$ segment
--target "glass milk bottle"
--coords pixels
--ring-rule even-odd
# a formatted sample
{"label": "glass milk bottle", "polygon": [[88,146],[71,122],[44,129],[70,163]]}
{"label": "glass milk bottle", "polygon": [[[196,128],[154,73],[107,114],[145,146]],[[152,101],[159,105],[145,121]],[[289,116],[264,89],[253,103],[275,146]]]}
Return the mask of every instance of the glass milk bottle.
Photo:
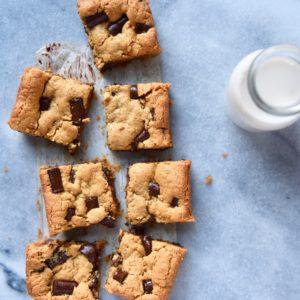
{"label": "glass milk bottle", "polygon": [[289,126],[295,122],[300,118],[300,49],[294,46],[288,45],[279,45],[263,50],[258,50],[248,55],[236,66],[231,75],[228,86],[227,95],[227,110],[229,115],[233,122],[245,130],[257,132],[278,130]]}

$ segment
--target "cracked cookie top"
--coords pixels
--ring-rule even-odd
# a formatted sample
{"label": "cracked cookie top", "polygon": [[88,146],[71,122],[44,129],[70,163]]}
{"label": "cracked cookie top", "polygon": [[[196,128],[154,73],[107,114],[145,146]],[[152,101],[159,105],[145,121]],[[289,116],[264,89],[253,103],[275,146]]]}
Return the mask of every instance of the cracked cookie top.
{"label": "cracked cookie top", "polygon": [[93,87],[72,79],[66,79],[58,75],[43,71],[37,68],[30,67],[26,69],[22,77],[17,96],[16,103],[12,112],[9,124],[12,129],[31,135],[43,137],[49,140],[66,146],[71,153],[75,152],[80,144],[79,139],[81,128],[83,124],[89,121],[87,114],[91,97],[92,97]]}
{"label": "cracked cookie top", "polygon": [[171,102],[169,98],[169,92],[170,84],[166,83],[146,83],[148,84],[128,85],[113,85],[106,87],[103,99],[106,110],[106,120],[108,144],[111,150],[128,150],[151,149],[163,149],[172,147],[171,135],[169,121],[169,110]]}
{"label": "cracked cookie top", "polygon": [[93,53],[96,66],[101,70],[103,70],[115,63],[127,61],[139,57],[152,56],[160,53],[160,48],[158,43],[156,31],[148,0],[115,0],[111,1],[105,0],[77,0],[79,14],[85,27]]}
{"label": "cracked cookie top", "polygon": [[52,299],[77,300],[91,300],[98,299],[99,291],[99,278],[100,254],[106,242],[100,241],[94,243],[82,242],[73,242],[75,241],[66,242],[55,240],[47,240],[49,241],[38,242],[28,245],[26,251],[26,278],[28,293],[37,300],[48,300]]}
{"label": "cracked cookie top", "polygon": [[42,185],[49,231],[50,237],[60,232],[69,230],[73,228],[84,227],[99,223],[108,227],[114,227],[115,221],[119,213],[119,206],[114,194],[114,168],[106,161],[94,162],[76,165],[69,165],[54,167],[42,167],[40,170],[40,177]]}
{"label": "cracked cookie top", "polygon": [[181,263],[187,251],[187,250],[177,245],[162,241],[154,240],[148,236],[138,236],[122,231],[119,236],[120,244],[119,248],[111,257],[111,266],[108,279],[106,283],[106,290],[111,293],[127,299],[138,300],[163,300],[167,299],[174,282]]}

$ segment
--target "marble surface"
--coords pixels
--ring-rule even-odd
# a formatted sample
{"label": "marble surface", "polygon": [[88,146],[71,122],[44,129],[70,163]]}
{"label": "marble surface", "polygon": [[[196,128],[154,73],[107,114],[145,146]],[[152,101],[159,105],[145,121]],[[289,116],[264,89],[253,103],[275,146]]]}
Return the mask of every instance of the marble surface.
{"label": "marble surface", "polygon": [[[290,43],[300,46],[299,19],[300,2],[296,0],[226,0],[151,0],[152,7],[163,52],[159,58],[131,64],[124,68],[119,68],[108,75],[107,82],[123,77],[125,83],[135,78],[162,80],[172,82],[172,127],[175,145],[173,150],[147,154],[114,156],[114,160],[125,164],[148,157],[163,159],[180,159],[185,158],[193,160],[192,177],[193,203],[197,223],[175,226],[156,228],[157,237],[163,232],[189,249],[170,299],[199,299],[212,300],[217,299],[300,300],[300,160],[300,124],[295,125],[285,130],[273,133],[251,134],[240,130],[231,123],[224,112],[224,101],[227,80],[235,64],[248,52],[281,43]],[[45,226],[35,204],[41,197],[38,192],[39,184],[37,173],[39,165],[45,162],[68,162],[89,159],[111,153],[99,151],[102,134],[95,121],[85,129],[84,140],[89,147],[71,158],[58,147],[46,142],[11,131],[6,124],[15,98],[20,76],[25,67],[34,63],[34,53],[42,46],[50,42],[69,42],[86,45],[86,37],[77,15],[75,0],[43,0],[11,1],[0,0],[0,65],[1,120],[0,133],[0,299],[28,299],[24,279],[24,250],[26,244],[37,239],[38,228]],[[88,239],[105,236],[102,230],[97,227],[90,229]],[[213,185],[207,186],[202,182],[207,175],[213,175]],[[124,172],[119,172],[117,183],[121,186],[125,183]],[[117,299],[102,290],[102,299]],[[227,160],[222,157],[224,151],[229,153]],[[95,109],[100,109],[101,105],[94,104]],[[120,193],[121,202],[125,195]]]}

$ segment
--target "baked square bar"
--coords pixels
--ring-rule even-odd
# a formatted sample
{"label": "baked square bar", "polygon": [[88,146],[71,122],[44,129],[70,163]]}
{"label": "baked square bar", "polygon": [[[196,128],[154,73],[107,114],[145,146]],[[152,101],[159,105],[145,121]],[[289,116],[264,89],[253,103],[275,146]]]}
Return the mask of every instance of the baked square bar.
{"label": "baked square bar", "polygon": [[98,241],[94,243],[80,242],[70,241],[66,242],[55,240],[47,240],[49,241],[38,242],[28,245],[26,252],[26,279],[28,292],[34,299],[39,300],[61,299],[66,300],[82,300],[80,299],[91,300],[98,299],[99,295],[99,279],[100,255],[105,243],[104,241]]}
{"label": "baked square bar", "polygon": [[127,221],[131,224],[137,225],[153,221],[160,223],[189,222],[194,222],[195,220],[192,214],[190,180],[190,173],[191,161],[186,160],[180,161],[169,161],[153,163],[136,163],[129,167],[128,172],[128,181],[126,189],[127,215]]}
{"label": "baked square bar", "polygon": [[40,177],[42,185],[46,212],[48,222],[49,234],[52,236],[60,232],[66,231],[73,228],[84,227],[99,223],[108,227],[113,227],[116,219],[119,213],[119,206],[114,194],[114,168],[106,161],[101,161],[74,165],[69,165],[54,167],[42,167],[40,170]]}
{"label": "baked square bar", "polygon": [[106,120],[108,143],[111,150],[128,150],[151,149],[163,149],[172,147],[172,144],[169,121],[169,110],[171,102],[169,98],[169,92],[170,84],[166,83],[146,83],[148,84],[128,85],[115,85],[107,86],[104,93],[104,102],[106,109]]}
{"label": "baked square bar", "polygon": [[93,87],[76,80],[70,79],[66,79],[58,75],[43,71],[37,68],[31,67],[26,69],[21,79],[16,101],[9,122],[11,129],[35,136],[43,137],[49,140],[67,147],[70,153],[74,153],[80,144],[79,139],[81,129],[83,124],[88,122],[87,114],[91,97],[93,93]]}
{"label": "baked square bar", "polygon": [[158,43],[156,31],[148,0],[77,0],[78,7],[78,11],[88,35],[89,43],[93,52],[95,64],[100,70],[104,70],[110,67],[114,64],[131,60],[135,58],[152,56],[160,54],[160,48]]}
{"label": "baked square bar", "polygon": [[187,250],[177,245],[162,241],[153,240],[148,236],[139,236],[121,231],[119,238],[120,242],[119,250],[111,256],[111,266],[108,279],[106,283],[106,288],[108,292],[131,300],[166,300],[175,281],[178,270]]}

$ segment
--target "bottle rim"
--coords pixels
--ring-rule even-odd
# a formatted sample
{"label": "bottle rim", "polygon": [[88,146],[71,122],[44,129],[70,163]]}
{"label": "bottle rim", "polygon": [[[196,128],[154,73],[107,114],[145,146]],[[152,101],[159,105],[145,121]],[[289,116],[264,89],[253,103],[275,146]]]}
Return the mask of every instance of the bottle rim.
{"label": "bottle rim", "polygon": [[263,63],[271,58],[278,57],[282,57],[290,59],[300,64],[300,48],[292,45],[283,44],[271,47],[261,51],[255,58],[251,64],[249,70],[247,78],[247,83],[249,92],[253,100],[257,106],[266,112],[273,115],[282,116],[292,116],[296,115],[300,113],[300,94],[298,102],[292,105],[284,106],[273,106],[268,103],[260,97],[256,87],[256,78],[257,72],[262,63]]}

